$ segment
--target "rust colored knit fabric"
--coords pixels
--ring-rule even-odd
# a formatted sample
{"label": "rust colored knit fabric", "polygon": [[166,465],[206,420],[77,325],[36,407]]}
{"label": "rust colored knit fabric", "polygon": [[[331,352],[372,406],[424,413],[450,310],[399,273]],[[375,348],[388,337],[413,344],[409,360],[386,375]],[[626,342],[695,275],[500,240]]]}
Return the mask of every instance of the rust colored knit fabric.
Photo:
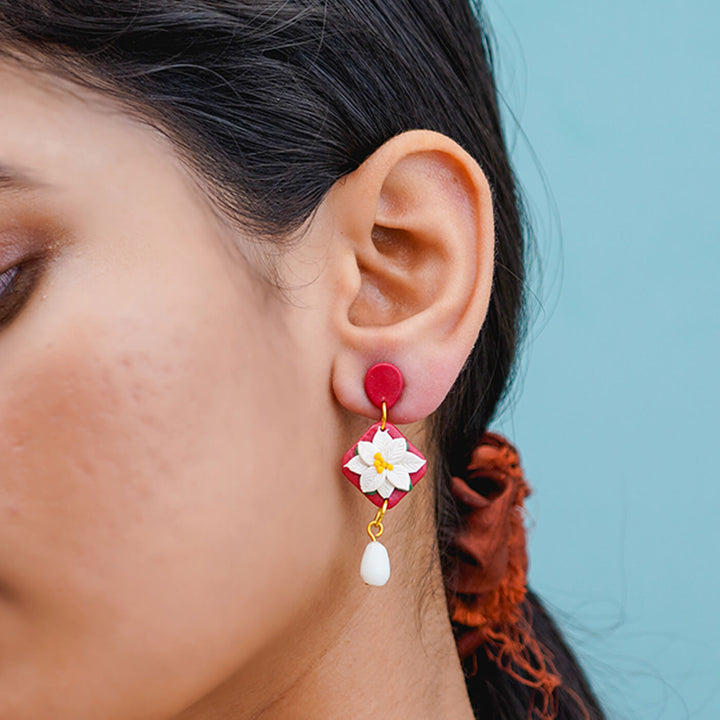
{"label": "rust colored knit fabric", "polygon": [[528,564],[522,502],[532,491],[525,481],[517,449],[498,433],[486,432],[474,449],[465,479],[452,477],[451,490],[464,521],[455,537],[452,550],[457,560],[456,571],[447,583],[448,601],[459,654],[468,672],[472,673],[476,662],[476,653],[482,647],[492,661],[518,681],[541,692],[541,703],[537,709],[529,708],[528,716],[549,720],[556,718],[558,710],[556,689],[561,685],[561,678],[552,662],[552,653],[537,640],[532,628],[532,619],[522,611],[527,590],[526,577]]}

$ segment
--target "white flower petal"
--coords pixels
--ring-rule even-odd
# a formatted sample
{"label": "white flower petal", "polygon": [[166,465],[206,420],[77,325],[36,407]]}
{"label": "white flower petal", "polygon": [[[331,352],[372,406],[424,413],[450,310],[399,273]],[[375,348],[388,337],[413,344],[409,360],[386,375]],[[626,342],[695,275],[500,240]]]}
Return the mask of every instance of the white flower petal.
{"label": "white flower petal", "polygon": [[376,491],[385,480],[385,472],[377,473],[377,472],[374,466],[365,469],[362,473],[360,479],[360,487],[363,492],[367,493]]}
{"label": "white flower petal", "polygon": [[393,485],[400,490],[407,491],[411,490],[411,480],[408,471],[402,467],[396,466],[392,471],[388,470],[387,473],[388,478]]}
{"label": "white flower petal", "polygon": [[388,464],[394,464],[400,462],[404,456],[407,450],[407,442],[404,437],[392,438],[391,446],[387,456],[383,456]]}
{"label": "white flower petal", "polygon": [[375,446],[376,450],[380,452],[383,458],[387,459],[388,456],[392,447],[392,443],[393,439],[387,431],[378,429],[373,439],[373,445]]}
{"label": "white flower petal", "polygon": [[358,444],[358,454],[367,465],[373,465],[374,461],[374,456],[377,450],[373,443],[365,441],[360,441]]}
{"label": "white flower petal", "polygon": [[369,466],[363,461],[359,455],[355,455],[343,466],[347,468],[351,471],[359,475],[363,473]]}
{"label": "white flower petal", "polygon": [[415,472],[425,465],[426,460],[413,453],[408,451],[398,464],[410,472]]}
{"label": "white flower petal", "polygon": [[393,484],[386,478],[384,480],[378,489],[378,493],[385,499],[389,498],[395,488]]}

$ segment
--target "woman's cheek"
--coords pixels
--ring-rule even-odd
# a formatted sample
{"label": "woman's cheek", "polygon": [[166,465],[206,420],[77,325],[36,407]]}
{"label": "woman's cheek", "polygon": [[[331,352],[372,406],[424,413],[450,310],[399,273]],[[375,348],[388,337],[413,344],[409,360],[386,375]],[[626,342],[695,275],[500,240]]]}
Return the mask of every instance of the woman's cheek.
{"label": "woman's cheek", "polygon": [[[0,377],[7,390],[0,401],[0,455],[5,459],[0,504],[0,578],[12,591],[14,630],[0,639],[0,688],[24,688],[26,706],[45,709],[62,687],[72,687],[77,717],[83,717],[82,703],[96,693],[107,699],[108,719],[116,710],[192,699],[252,654],[294,611],[284,592],[289,585],[302,594],[322,571],[327,524],[312,519],[323,513],[324,480],[330,458],[318,458],[311,430],[323,425],[304,401],[302,383],[292,376],[292,354],[264,341],[263,324],[241,304],[204,309],[202,317],[193,316],[194,304],[178,296],[176,315],[167,311],[173,302],[155,304],[140,296],[117,312],[117,297],[97,291],[92,312],[84,311],[73,324],[66,316],[45,329],[44,339]],[[117,696],[105,688],[106,677],[116,678]],[[198,666],[187,666],[186,657],[194,657]]]}

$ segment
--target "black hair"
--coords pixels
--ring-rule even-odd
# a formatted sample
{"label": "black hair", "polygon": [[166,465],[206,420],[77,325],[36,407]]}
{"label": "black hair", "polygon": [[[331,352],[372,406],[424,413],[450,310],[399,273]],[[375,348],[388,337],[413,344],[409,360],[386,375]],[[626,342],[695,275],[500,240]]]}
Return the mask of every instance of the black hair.
{"label": "black hair", "polygon": [[[448,135],[476,159],[491,185],[496,237],[494,279],[487,317],[471,354],[452,389],[433,417],[432,429],[436,452],[438,546],[443,557],[458,517],[447,488],[450,475],[463,473],[473,447],[506,397],[513,378],[518,345],[524,332],[526,242],[531,230],[505,145],[493,68],[492,36],[483,8],[466,0],[51,0],[0,0],[0,55],[30,63],[120,99],[127,108],[167,136],[219,208],[228,217],[267,241],[283,242],[305,223],[337,180],[352,171],[388,139],[408,129],[431,129]],[[478,672],[466,682],[477,718],[524,720],[533,701],[531,691],[478,654]],[[529,591],[526,600],[538,639],[553,651],[564,687],[580,695],[592,719],[604,717],[586,678],[537,596]],[[584,717],[560,689],[560,720]]]}

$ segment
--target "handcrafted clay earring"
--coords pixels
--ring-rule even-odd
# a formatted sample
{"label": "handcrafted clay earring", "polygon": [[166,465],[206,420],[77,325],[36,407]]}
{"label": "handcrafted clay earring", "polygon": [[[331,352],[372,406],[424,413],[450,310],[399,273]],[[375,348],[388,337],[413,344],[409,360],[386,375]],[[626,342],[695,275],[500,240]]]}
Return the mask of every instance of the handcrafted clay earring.
{"label": "handcrafted clay earring", "polygon": [[384,532],[383,520],[385,513],[403,498],[425,474],[427,460],[417,449],[387,418],[388,410],[398,401],[404,385],[402,373],[396,366],[390,363],[383,362],[373,365],[367,372],[364,384],[366,393],[371,402],[382,411],[381,420],[372,425],[362,437],[347,451],[342,461],[344,475],[379,508],[374,518],[366,527],[371,540],[365,550],[361,563],[360,575],[368,585],[382,586],[388,581],[390,574],[389,556],[385,547],[377,540]]}

